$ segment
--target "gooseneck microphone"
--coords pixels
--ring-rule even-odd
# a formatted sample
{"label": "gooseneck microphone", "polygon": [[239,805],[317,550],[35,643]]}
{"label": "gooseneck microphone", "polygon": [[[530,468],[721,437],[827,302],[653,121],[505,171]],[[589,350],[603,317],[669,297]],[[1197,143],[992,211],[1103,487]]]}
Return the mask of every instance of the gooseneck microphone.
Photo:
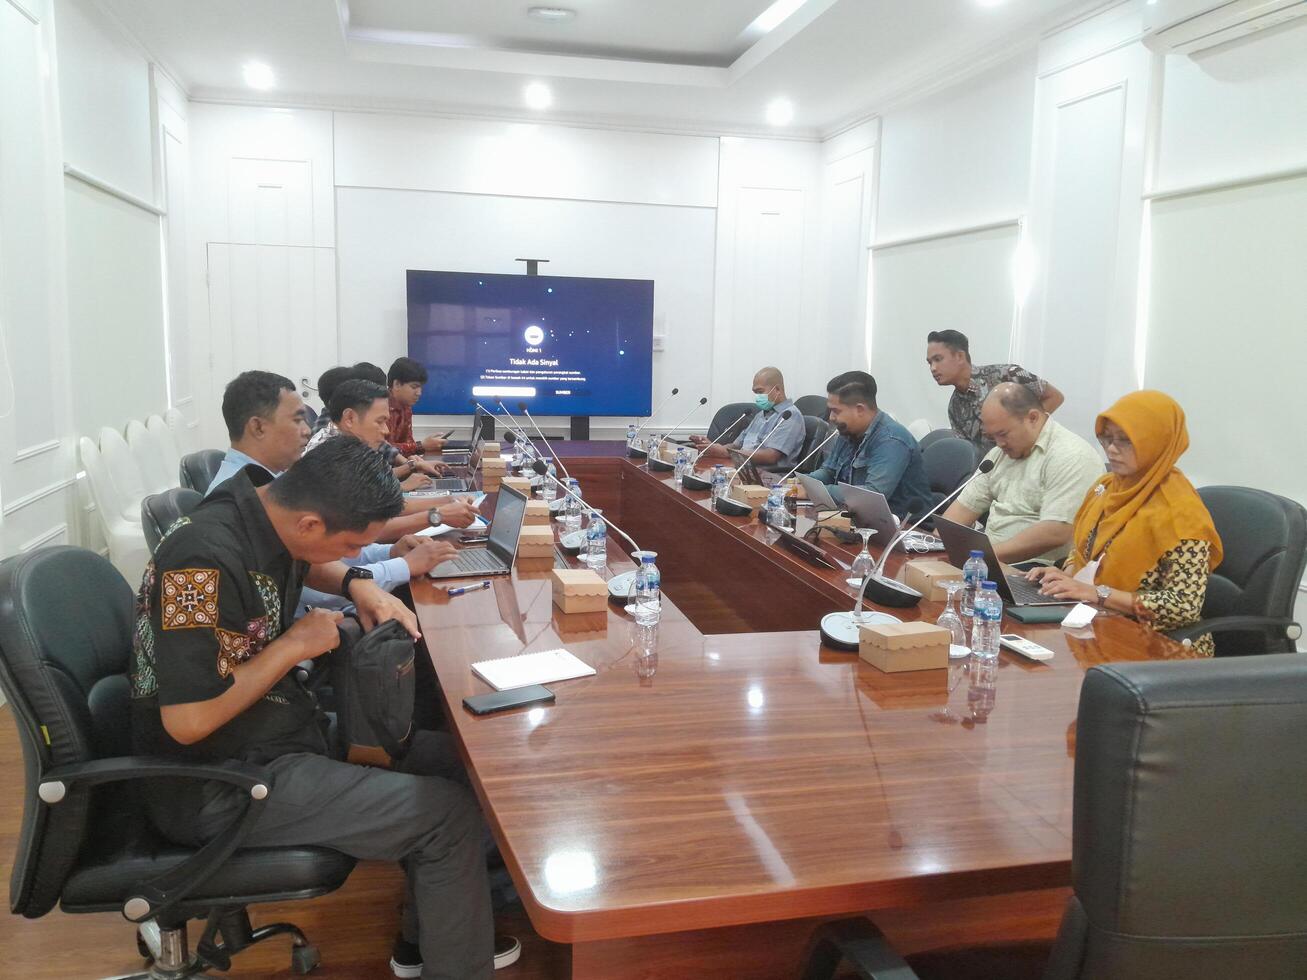
{"label": "gooseneck microphone", "polygon": [[801,466],[825,446],[831,439],[840,434],[838,429],[832,429],[825,439],[799,461],[791,470],[778,480],[776,481],[776,485],[782,484],[796,473]]}
{"label": "gooseneck microphone", "polygon": [[664,435],[653,448],[655,452],[659,451],[659,447],[666,441],[667,436],[677,431],[700,408],[708,403],[708,398],[704,395],[684,418],[675,426],[669,430]]}
{"label": "gooseneck microphone", "polygon": [[[566,484],[549,474],[547,468],[547,464],[542,460],[536,460],[532,465],[533,471],[556,484],[558,488],[562,490],[565,496],[574,498],[586,507],[590,508],[589,504]],[[643,551],[632,538],[604,514],[603,519],[606,525],[616,531],[630,544],[633,551],[638,552]]]}
{"label": "gooseneck microphone", "polygon": [[821,620],[821,634],[824,641],[837,648],[856,649],[859,644],[858,632],[865,598],[869,593],[874,603],[895,608],[905,608],[918,604],[922,597],[921,593],[899,581],[885,576],[883,570],[889,555],[898,542],[930,516],[936,513],[965,489],[973,480],[993,469],[994,461],[985,459],[969,478],[925,513],[914,524],[898,533],[885,548],[871,573],[864,579],[853,612],[830,613]]}
{"label": "gooseneck microphone", "polygon": [[706,444],[702,449],[698,451],[700,457],[710,448],[714,445],[716,445],[730,433],[731,429],[748,416],[749,412],[744,412],[735,420],[723,429],[717,438]]}
{"label": "gooseneck microphone", "polygon": [[642,431],[649,425],[674,397],[679,394],[679,387],[674,387],[671,392],[659,405],[655,410],[637,429],[631,439],[631,445]]}
{"label": "gooseneck microphone", "polygon": [[561,459],[550,444],[542,431],[531,415],[528,407],[524,401],[519,401],[519,409],[531,423],[536,432],[542,440],[552,457],[564,474],[570,480],[570,474],[567,470]]}
{"label": "gooseneck microphone", "polygon": [[[773,428],[762,437],[757,445],[745,460],[736,470],[728,484],[728,486],[740,477],[742,471],[747,468],[754,456],[765,446],[767,442],[779,429],[779,422]],[[793,415],[793,410],[786,409],[780,416],[780,421],[788,421]]]}
{"label": "gooseneck microphone", "polygon": [[[725,495],[712,499],[712,507],[720,513],[732,516],[748,516],[754,509],[750,506],[731,499]],[[753,458],[766,444],[779,428],[779,423],[760,439],[759,443],[739,467],[727,483],[726,492],[729,493],[730,488],[750,464]],[[788,420],[793,414],[792,410],[787,409],[781,416],[781,421]]]}

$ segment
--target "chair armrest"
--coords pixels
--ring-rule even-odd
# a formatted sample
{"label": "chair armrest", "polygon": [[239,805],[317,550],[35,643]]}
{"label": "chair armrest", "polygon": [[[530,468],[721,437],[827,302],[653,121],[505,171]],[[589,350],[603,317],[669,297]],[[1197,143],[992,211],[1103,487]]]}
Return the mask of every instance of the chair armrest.
{"label": "chair armrest", "polygon": [[1295,641],[1301,634],[1301,629],[1293,619],[1288,618],[1253,616],[1229,616],[1203,620],[1189,626],[1180,628],[1166,633],[1170,638],[1182,642],[1195,639],[1207,633],[1213,634],[1237,631],[1247,631],[1280,632]]}
{"label": "chair armrest", "polygon": [[847,960],[856,970],[858,976],[864,980],[918,980],[917,975],[900,955],[894,951],[885,936],[866,918],[854,918],[825,923],[818,928],[810,940],[800,980],[832,980],[842,960]]}
{"label": "chair armrest", "polygon": [[209,765],[184,763],[155,757],[124,756],[58,767],[46,773],[38,786],[38,796],[48,805],[57,805],[66,796],[67,788],[154,778],[188,778],[213,780],[242,788],[246,791],[245,806],[229,825],[188,857],[154,878],[139,884],[124,903],[122,913],[127,920],[138,924],[165,914],[197,889],[223,864],[245,839],[261,812],[273,784],[272,774],[261,767],[235,760]]}

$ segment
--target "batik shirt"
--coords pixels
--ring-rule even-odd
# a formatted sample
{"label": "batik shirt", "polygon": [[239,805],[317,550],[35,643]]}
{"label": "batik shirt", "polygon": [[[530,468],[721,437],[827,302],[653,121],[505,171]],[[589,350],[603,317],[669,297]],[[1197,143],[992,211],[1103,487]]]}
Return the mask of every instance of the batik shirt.
{"label": "batik shirt", "polygon": [[1045,382],[1037,376],[1016,364],[973,365],[968,391],[963,392],[954,390],[948,405],[949,425],[958,436],[973,443],[982,454],[995,447],[995,443],[983,434],[980,418],[981,405],[995,387],[1001,383],[1012,382],[1024,385],[1042,400],[1045,393]]}
{"label": "batik shirt", "polygon": [[138,753],[213,763],[233,758],[260,763],[292,752],[326,753],[323,718],[314,697],[288,672],[261,698],[221,728],[193,745],[181,745],[169,736],[161,721],[161,707],[212,700],[234,684],[233,671],[258,655],[291,626],[307,565],[292,558],[276,533],[254,488],[272,479],[266,470],[252,466],[234,475],[166,533],[146,570],[137,600],[131,683],[133,737]]}

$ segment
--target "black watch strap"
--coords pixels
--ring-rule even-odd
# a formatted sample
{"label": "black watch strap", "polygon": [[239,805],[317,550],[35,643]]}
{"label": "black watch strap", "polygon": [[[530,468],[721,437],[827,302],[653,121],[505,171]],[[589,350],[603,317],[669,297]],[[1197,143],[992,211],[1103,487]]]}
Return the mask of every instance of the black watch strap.
{"label": "black watch strap", "polygon": [[373,580],[373,573],[367,568],[356,566],[352,566],[347,569],[342,581],[341,592],[344,597],[349,598],[349,589],[354,580]]}

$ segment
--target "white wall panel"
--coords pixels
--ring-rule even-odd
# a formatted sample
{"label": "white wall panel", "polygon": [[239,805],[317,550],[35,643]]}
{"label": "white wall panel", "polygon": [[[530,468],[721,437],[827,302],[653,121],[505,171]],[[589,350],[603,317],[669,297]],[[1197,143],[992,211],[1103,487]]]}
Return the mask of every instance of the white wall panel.
{"label": "white wall panel", "polygon": [[161,179],[166,215],[163,220],[168,350],[167,366],[171,404],[182,411],[192,423],[196,416],[194,370],[189,303],[189,213],[190,207],[188,125],[184,114],[185,104],[179,110],[172,84],[156,72],[156,101]]}
{"label": "white wall panel", "polygon": [[947,403],[952,390],[936,386],[925,364],[926,336],[931,330],[958,329],[968,335],[976,363],[1002,362],[1008,358],[1014,309],[1012,264],[1018,238],[1017,225],[1011,226],[879,249],[873,252],[871,371],[878,381],[878,402],[905,425],[918,417],[928,419],[932,428],[947,427]]}
{"label": "white wall panel", "polygon": [[57,0],[54,6],[57,24],[58,76],[64,157],[67,163],[142,200],[153,201],[155,188],[152,149],[151,104],[148,64],[112,22],[91,0]]}
{"label": "white wall panel", "polygon": [[[551,259],[541,272],[559,275],[654,279],[655,285],[654,333],[666,335],[665,351],[654,354],[654,392],[677,386],[696,397],[710,394],[710,340],[712,329],[714,215],[709,209],[341,188],[338,194],[341,354],[344,363],[365,359],[384,365],[407,350],[406,269],[509,273],[523,271],[517,255]],[[690,420],[706,426],[707,418]]]}
{"label": "white wall panel", "polygon": [[166,406],[163,306],[160,218],[69,177],[65,181],[68,311],[72,361],[74,422],[79,433],[96,433],[102,425],[122,429],[130,418],[142,419]]}
{"label": "white wall panel", "polygon": [[1016,217],[1024,211],[1027,199],[1035,80],[1033,51],[926,100],[888,112],[882,123],[879,202],[876,235],[881,242],[964,228]]}
{"label": "white wall panel", "polygon": [[1196,57],[1170,56],[1165,60],[1158,167],[1154,191],[1234,179],[1307,166],[1307,20],[1300,20],[1203,53]]}
{"label": "white wall panel", "polygon": [[717,140],[713,138],[605,131],[545,125],[336,112],[335,116],[336,180],[342,186],[416,189],[477,194],[525,196],[712,207],[717,203]]}

